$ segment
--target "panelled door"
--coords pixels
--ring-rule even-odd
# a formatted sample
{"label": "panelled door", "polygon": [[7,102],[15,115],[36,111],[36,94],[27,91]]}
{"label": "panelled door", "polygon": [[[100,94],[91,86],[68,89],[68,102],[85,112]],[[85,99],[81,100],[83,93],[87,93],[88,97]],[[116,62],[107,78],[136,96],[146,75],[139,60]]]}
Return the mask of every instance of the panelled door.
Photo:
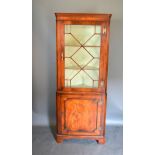
{"label": "panelled door", "polygon": [[62,95],[61,98],[61,113],[62,129],[62,134],[79,135],[100,135],[103,133],[104,125],[103,123],[104,117],[103,113],[104,107],[103,103],[104,105],[103,97],[102,97],[99,95],[88,95],[84,96],[80,95],[66,95],[68,96]]}

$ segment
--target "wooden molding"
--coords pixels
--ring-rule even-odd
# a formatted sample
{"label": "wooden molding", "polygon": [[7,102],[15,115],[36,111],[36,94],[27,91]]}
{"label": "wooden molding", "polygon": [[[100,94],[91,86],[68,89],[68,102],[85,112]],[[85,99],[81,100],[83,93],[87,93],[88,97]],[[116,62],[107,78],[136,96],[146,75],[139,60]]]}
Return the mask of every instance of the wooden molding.
{"label": "wooden molding", "polygon": [[109,21],[112,15],[113,14],[97,14],[81,13],[56,13],[55,12],[56,20],[62,21],[60,20],[65,21],[80,21],[78,20],[83,21]]}

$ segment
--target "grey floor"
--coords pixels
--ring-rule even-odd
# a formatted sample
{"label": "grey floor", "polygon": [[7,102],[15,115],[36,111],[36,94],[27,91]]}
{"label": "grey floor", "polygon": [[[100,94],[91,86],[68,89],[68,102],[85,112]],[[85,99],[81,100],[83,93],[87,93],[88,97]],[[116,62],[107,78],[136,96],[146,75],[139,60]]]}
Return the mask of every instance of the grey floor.
{"label": "grey floor", "polygon": [[106,142],[103,146],[103,144],[97,144],[96,141],[90,140],[66,140],[61,144],[57,144],[55,140],[53,135],[55,134],[55,127],[53,126],[52,128],[44,127],[33,127],[33,135],[32,137],[33,147],[32,149],[33,155],[122,155],[123,153],[123,127],[121,126],[107,126],[106,133]]}

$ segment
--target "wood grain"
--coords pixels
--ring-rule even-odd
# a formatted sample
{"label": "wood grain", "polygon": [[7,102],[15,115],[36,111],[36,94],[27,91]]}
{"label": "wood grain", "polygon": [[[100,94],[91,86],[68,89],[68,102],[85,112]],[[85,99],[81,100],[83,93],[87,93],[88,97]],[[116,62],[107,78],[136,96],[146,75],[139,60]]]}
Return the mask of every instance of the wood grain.
{"label": "wood grain", "polygon": [[78,99],[72,99],[65,101],[65,112],[66,128],[67,130],[83,132],[91,132],[97,128],[96,123],[97,125],[97,102],[91,100],[87,100],[85,99],[81,100],[77,98]]}

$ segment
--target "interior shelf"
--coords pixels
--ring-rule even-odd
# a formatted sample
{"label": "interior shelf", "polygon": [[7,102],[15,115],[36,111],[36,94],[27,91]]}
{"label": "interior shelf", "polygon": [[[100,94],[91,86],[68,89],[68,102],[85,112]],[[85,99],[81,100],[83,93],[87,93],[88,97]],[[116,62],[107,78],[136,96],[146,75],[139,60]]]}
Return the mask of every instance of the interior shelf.
{"label": "interior shelf", "polygon": [[[71,87],[74,88],[93,88],[93,86],[91,86],[84,84],[78,84],[80,85],[72,86]],[[66,87],[70,87],[70,86],[66,86]]]}
{"label": "interior shelf", "polygon": [[[99,68],[90,66],[87,66],[82,69],[84,70],[99,70]],[[69,66],[64,68],[66,69],[79,70],[82,68],[74,66]]]}

